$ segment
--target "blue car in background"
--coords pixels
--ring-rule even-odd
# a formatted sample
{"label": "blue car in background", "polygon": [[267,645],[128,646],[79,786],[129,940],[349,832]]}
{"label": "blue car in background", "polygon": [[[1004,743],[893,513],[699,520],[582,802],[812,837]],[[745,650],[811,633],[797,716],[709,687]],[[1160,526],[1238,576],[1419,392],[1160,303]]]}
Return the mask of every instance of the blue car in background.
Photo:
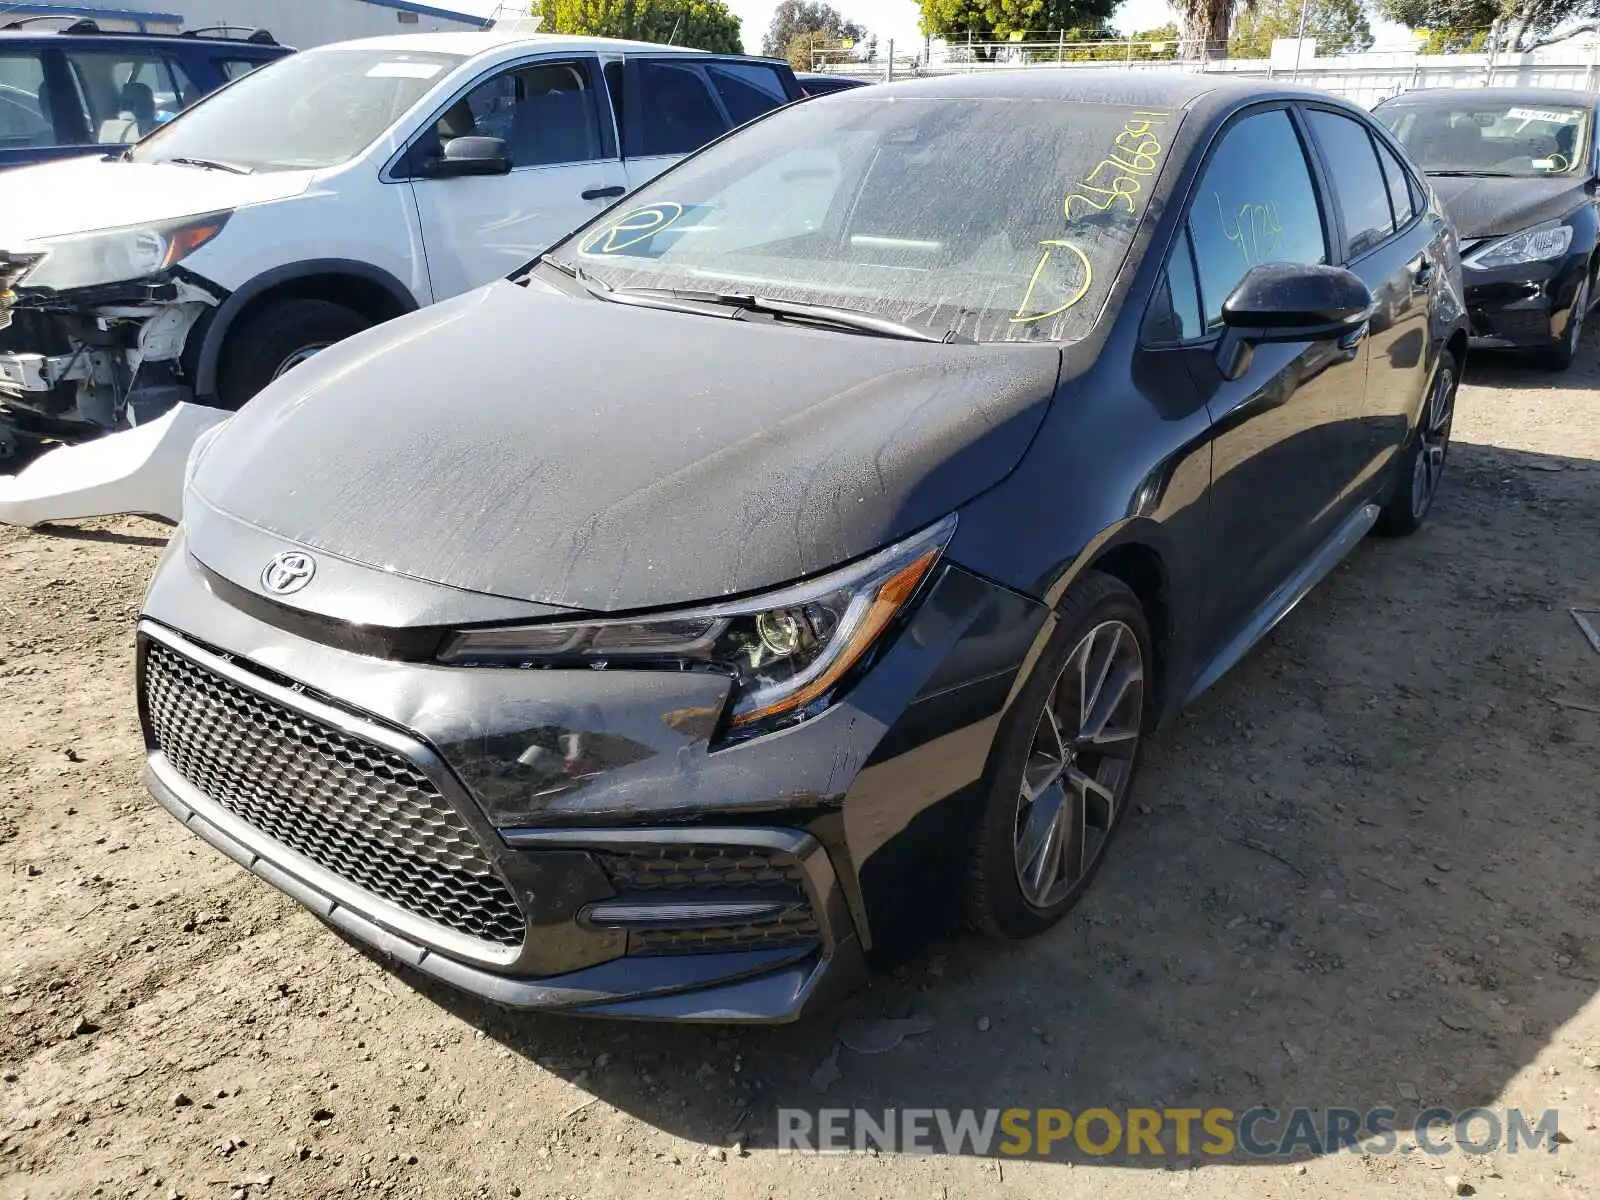
{"label": "blue car in background", "polygon": [[139,139],[205,95],[256,68],[293,52],[264,31],[200,30],[171,35],[103,31],[92,20],[77,20],[62,29],[42,29],[23,20],[0,26],[0,169],[87,154],[115,152]]}

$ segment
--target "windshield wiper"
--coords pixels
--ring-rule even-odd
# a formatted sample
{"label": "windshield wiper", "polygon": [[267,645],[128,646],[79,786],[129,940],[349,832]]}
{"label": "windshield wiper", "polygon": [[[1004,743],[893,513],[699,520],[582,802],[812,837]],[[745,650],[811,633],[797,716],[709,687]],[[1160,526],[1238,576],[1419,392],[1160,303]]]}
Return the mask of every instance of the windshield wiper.
{"label": "windshield wiper", "polygon": [[835,306],[749,295],[674,289],[620,289],[620,295],[657,296],[699,303],[731,307],[741,311],[791,317],[884,337],[944,344],[958,343],[971,344],[974,340],[951,329],[939,333],[917,326],[857,310]]}
{"label": "windshield wiper", "polygon": [[1447,169],[1428,169],[1424,172],[1429,175],[1447,177],[1487,177],[1520,178],[1525,176],[1515,172],[1487,170]]}
{"label": "windshield wiper", "polygon": [[[742,310],[731,311],[714,307],[703,301],[682,301],[668,293],[645,290],[619,290],[593,277],[582,266],[566,263],[542,254],[534,263],[534,267],[543,266],[551,268],[579,284],[592,296],[603,301],[698,315],[706,315],[738,319],[743,315]],[[531,270],[513,280],[518,283],[526,283],[532,276]]]}
{"label": "windshield wiper", "polygon": [[190,157],[175,157],[156,161],[201,168],[209,170],[217,170],[240,175],[250,175],[254,171],[250,168],[223,161]]}

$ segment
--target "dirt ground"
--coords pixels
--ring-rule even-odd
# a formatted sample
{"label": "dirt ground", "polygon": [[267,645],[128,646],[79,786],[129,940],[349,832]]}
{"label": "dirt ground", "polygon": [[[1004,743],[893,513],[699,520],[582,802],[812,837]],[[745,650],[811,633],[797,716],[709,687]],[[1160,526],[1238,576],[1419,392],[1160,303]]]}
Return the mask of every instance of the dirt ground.
{"label": "dirt ground", "polygon": [[[165,530],[133,519],[0,537],[0,1196],[395,1197],[871,1196],[876,1197],[1297,1197],[1600,1196],[1600,661],[1566,610],[1600,606],[1600,365],[1593,345],[1584,364],[1563,377],[1481,360],[1461,395],[1449,476],[1429,526],[1409,542],[1367,542],[1239,668],[1153,745],[1123,837],[1082,908],[1048,937],[1003,947],[953,933],[828,1016],[779,1030],[651,1027],[510,1016],[389,973],[291,902],[189,836],[143,794],[130,678],[132,621]],[[1559,1151],[1481,1156],[1341,1153],[1282,1161],[1092,1158],[1074,1148],[1045,1163],[956,1155],[795,1156],[774,1151],[777,1107],[1248,1106],[1560,1109]],[[925,1016],[933,1030],[875,1056],[836,1043],[841,1018]]]}

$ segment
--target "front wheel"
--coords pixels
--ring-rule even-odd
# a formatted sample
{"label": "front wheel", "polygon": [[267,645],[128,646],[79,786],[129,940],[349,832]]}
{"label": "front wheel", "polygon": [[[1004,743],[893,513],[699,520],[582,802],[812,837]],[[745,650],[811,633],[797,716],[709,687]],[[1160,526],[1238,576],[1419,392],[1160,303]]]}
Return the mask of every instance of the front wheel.
{"label": "front wheel", "polygon": [[985,814],[969,872],[967,906],[974,923],[983,933],[1002,938],[1030,937],[1055,925],[1079,898],[1104,860],[1111,838],[1122,819],[1146,726],[1146,681],[1153,666],[1148,624],[1136,595],[1117,579],[1092,572],[1070,588],[1058,610],[1059,622],[1048,646],[1015,703],[994,749]]}
{"label": "front wheel", "polygon": [[334,344],[369,328],[373,322],[358,312],[335,303],[316,299],[285,300],[241,319],[230,332],[219,376],[218,393],[223,406],[233,412],[272,382]]}
{"label": "front wheel", "polygon": [[1564,371],[1570,368],[1578,355],[1582,334],[1591,299],[1591,282],[1587,273],[1580,283],[1570,312],[1566,330],[1561,340],[1543,351],[1539,357],[1540,365],[1551,371]]}
{"label": "front wheel", "polygon": [[1410,535],[1420,528],[1430,510],[1440,484],[1448,454],[1458,381],[1458,365],[1453,356],[1447,354],[1440,363],[1413,434],[1399,453],[1391,491],[1381,510],[1375,529],[1381,535],[1398,537]]}

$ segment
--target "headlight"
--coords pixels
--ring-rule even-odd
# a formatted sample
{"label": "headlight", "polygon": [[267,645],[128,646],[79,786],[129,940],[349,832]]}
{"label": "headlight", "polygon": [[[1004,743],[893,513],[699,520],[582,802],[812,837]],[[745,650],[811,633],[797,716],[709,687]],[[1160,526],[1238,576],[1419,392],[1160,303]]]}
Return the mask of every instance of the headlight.
{"label": "headlight", "polygon": [[1465,265],[1486,269],[1558,259],[1567,253],[1572,239],[1572,230],[1569,226],[1552,224],[1538,226],[1497,240],[1467,256],[1463,261]]}
{"label": "headlight", "polygon": [[172,267],[218,236],[231,214],[224,212],[175,222],[98,231],[38,241],[35,246],[45,257],[28,278],[28,287],[63,291],[141,279]]}
{"label": "headlight", "polygon": [[734,678],[728,729],[735,736],[746,736],[807,718],[825,709],[828,696],[865,657],[926,580],[956,528],[953,515],[918,534],[847,567],[773,594],[730,603],[642,617],[463,631],[449,638],[439,657],[454,665],[548,667],[654,666],[716,670]]}

